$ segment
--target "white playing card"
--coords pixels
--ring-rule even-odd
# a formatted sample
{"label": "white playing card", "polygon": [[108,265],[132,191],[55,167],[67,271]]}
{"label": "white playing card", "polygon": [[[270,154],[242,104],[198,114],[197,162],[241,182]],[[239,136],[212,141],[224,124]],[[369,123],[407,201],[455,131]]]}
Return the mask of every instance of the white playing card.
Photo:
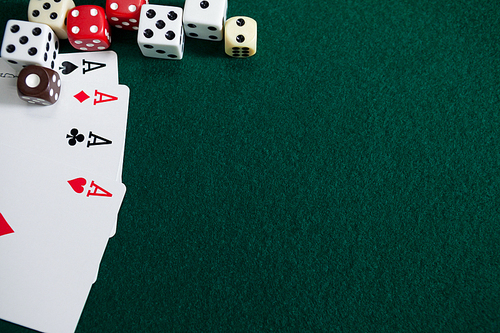
{"label": "white playing card", "polygon": [[113,85],[119,85],[118,63],[117,54],[113,51],[98,51],[95,52],[60,53],[58,57],[59,64],[55,68],[61,77],[63,87],[78,86],[91,82],[96,83],[103,83]]}
{"label": "white playing card", "polygon": [[0,237],[0,318],[24,326],[44,332],[71,332],[75,330],[107,243],[109,233],[124,196],[125,186],[119,182],[94,175],[88,172],[0,144],[0,223],[2,223]]}

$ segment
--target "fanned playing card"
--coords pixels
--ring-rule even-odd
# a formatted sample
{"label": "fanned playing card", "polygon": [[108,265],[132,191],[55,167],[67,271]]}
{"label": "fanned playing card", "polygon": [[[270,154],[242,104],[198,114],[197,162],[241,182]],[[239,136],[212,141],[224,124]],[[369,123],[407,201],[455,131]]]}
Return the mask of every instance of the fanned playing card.
{"label": "fanned playing card", "polygon": [[66,87],[74,86],[78,86],[84,83],[92,82],[97,83],[105,83],[109,85],[119,85],[117,53],[110,51],[101,51],[99,52],[88,52],[66,53],[61,53],[58,57],[59,63],[55,68],[58,72],[62,81],[62,86]]}
{"label": "fanned playing card", "polygon": [[74,331],[93,282],[100,262],[125,193],[125,186],[117,181],[25,152],[19,149],[0,144],[1,171],[0,176],[0,207],[2,230],[0,237],[0,318],[41,331],[58,332]]}

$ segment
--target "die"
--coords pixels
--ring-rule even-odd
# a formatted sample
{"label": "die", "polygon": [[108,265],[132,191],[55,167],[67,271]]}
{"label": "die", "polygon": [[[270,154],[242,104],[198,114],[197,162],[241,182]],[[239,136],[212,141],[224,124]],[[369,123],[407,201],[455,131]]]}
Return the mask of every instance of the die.
{"label": "die", "polygon": [[186,0],[184,6],[184,14],[183,23],[185,32],[187,36],[206,40],[221,41],[223,40],[223,27],[226,19],[227,7],[227,0],[211,0],[207,1],[193,0]]}
{"label": "die", "polygon": [[69,11],[67,21],[68,40],[73,47],[79,50],[86,51],[94,51],[108,49],[111,43],[111,32],[108,21],[107,22],[105,11],[102,7],[93,5],[83,5],[75,7]]}
{"label": "die", "polygon": [[29,65],[20,71],[17,82],[17,89],[19,97],[29,103],[43,105],[52,105],[59,99],[61,87],[61,82],[59,74],[55,71],[51,69],[35,65]]}
{"label": "die", "polygon": [[241,58],[249,57],[255,54],[257,50],[257,24],[255,20],[249,17],[241,16],[236,17],[232,17],[225,22],[224,30],[225,50],[226,54],[232,57]]}
{"label": "die", "polygon": [[138,30],[139,25],[140,11],[143,4],[148,4],[148,0],[106,0],[106,12],[108,19],[109,24],[114,27],[119,29],[128,30]]}
{"label": "die", "polygon": [[185,38],[182,23],[183,9],[179,7],[156,5],[148,5],[141,6],[141,11],[137,41],[140,49],[144,56],[149,57],[180,60],[183,56]]}
{"label": "die", "polygon": [[32,22],[44,23],[51,27],[59,39],[67,39],[66,17],[69,10],[75,7],[73,0],[30,0],[28,8],[28,20]]}
{"label": "die", "polygon": [[30,65],[38,65],[53,69],[55,68],[55,61],[58,55],[59,49],[59,40],[51,28],[45,24],[18,20],[9,20],[6,25],[0,56],[10,64],[15,70],[20,70],[24,67]]}

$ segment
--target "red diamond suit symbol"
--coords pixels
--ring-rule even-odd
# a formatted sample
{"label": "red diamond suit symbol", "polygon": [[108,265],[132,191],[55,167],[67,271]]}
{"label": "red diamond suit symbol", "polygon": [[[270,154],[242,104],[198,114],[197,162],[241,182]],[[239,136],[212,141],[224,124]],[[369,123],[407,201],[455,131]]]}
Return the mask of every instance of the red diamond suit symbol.
{"label": "red diamond suit symbol", "polygon": [[73,96],[81,103],[88,99],[91,96],[87,95],[83,90],[81,91],[75,95]]}
{"label": "red diamond suit symbol", "polygon": [[14,233],[13,229],[11,228],[1,213],[0,214],[0,236],[12,233]]}

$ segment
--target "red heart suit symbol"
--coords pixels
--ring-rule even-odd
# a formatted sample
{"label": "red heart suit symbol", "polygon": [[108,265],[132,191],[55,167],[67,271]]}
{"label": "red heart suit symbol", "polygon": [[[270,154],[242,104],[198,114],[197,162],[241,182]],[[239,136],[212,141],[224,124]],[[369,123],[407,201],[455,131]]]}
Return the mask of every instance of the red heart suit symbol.
{"label": "red heart suit symbol", "polygon": [[72,188],[76,193],[82,193],[84,190],[84,186],[86,185],[86,181],[85,179],[80,177],[81,178],[76,178],[72,180],[69,180],[68,182]]}
{"label": "red heart suit symbol", "polygon": [[0,214],[0,236],[12,233],[14,233],[13,229],[11,228],[1,213]]}

